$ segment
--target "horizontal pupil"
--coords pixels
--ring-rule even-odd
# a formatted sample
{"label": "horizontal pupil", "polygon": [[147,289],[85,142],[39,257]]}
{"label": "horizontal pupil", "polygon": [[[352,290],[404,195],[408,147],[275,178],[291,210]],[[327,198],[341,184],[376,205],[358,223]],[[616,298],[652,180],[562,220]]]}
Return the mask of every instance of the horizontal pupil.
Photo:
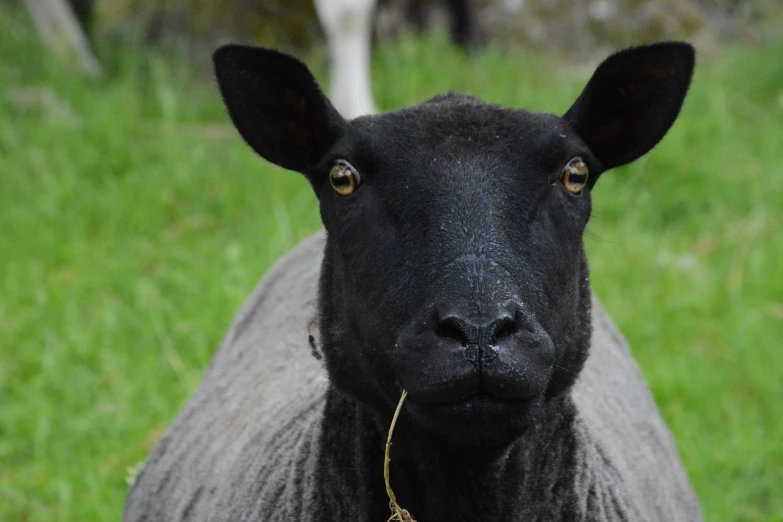
{"label": "horizontal pupil", "polygon": [[586,182],[586,175],[575,173],[571,173],[568,179],[570,183],[578,184],[582,184]]}
{"label": "horizontal pupil", "polygon": [[333,184],[337,187],[350,186],[351,182],[350,175],[345,175],[341,176],[333,176],[332,179]]}

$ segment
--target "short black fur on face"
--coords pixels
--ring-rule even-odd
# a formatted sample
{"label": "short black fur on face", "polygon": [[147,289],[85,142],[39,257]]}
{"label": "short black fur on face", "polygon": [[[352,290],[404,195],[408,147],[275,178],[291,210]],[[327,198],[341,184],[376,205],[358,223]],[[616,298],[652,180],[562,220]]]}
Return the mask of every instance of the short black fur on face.
{"label": "short black fur on face", "polygon": [[[385,416],[395,407],[403,388],[409,391],[408,413],[423,435],[455,445],[504,447],[522,434],[545,402],[559,397],[573,384],[587,356],[590,336],[590,289],[582,236],[591,213],[591,189],[604,170],[632,161],[650,150],[668,131],[683,104],[694,66],[694,49],[685,43],[662,43],[620,51],[603,62],[564,117],[499,107],[462,94],[448,94],[404,110],[343,121],[303,63],[272,50],[231,45],[219,49],[214,56],[217,79],[232,120],[244,139],[266,160],[303,173],[316,191],[327,236],[320,291],[320,323],[324,356],[332,384]],[[340,160],[357,170],[362,184],[349,196],[338,195],[329,183],[329,171]],[[564,188],[561,172],[576,157],[590,169],[586,187],[577,195]]]}

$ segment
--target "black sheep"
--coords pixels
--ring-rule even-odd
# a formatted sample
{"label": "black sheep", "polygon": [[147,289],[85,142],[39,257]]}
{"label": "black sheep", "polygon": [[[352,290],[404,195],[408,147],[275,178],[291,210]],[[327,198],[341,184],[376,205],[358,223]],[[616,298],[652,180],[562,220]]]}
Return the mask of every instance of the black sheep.
{"label": "black sheep", "polygon": [[[346,121],[339,116],[302,62],[272,50],[226,45],[215,53],[217,81],[235,126],[248,144],[267,160],[306,175],[318,198],[326,233],[306,241],[271,269],[236,319],[199,388],[152,454],[130,493],[124,517],[128,522],[193,520],[384,521],[390,516],[382,471],[385,436],[403,388],[409,393],[394,434],[391,475],[398,502],[419,521],[701,521],[699,504],[681,464],[673,441],[622,338],[591,293],[582,236],[591,211],[591,192],[603,172],[646,154],[666,133],[679,113],[695,66],[693,47],[682,43],[663,43],[621,51],[601,64],[578,99],[563,117],[504,108],[461,94],[448,94],[404,110]],[[312,358],[307,335],[313,335],[323,361]]]}

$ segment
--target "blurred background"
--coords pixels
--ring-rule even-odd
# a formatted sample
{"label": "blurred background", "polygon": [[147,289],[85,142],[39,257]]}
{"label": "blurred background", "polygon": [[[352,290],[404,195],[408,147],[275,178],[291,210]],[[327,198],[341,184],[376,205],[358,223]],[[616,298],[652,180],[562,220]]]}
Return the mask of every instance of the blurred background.
{"label": "blurred background", "polygon": [[[319,227],[317,203],[303,177],[268,165],[253,154],[231,127],[211,77],[209,54],[219,42],[236,41],[274,46],[304,58],[327,87],[328,57],[321,28],[310,0],[70,0],[79,33],[58,33],[47,20],[65,0],[0,0],[0,521],[119,520],[130,478],[196,386],[232,316],[272,261]],[[386,0],[374,16],[371,89],[380,110],[396,109],[448,90],[468,92],[492,102],[563,114],[600,60],[615,48],[665,39],[685,39],[697,45],[699,61],[691,92],[678,122],[653,153],[602,178],[594,191],[594,213],[586,240],[596,291],[628,339],[677,442],[708,521],[783,521],[783,44],[783,3],[779,0],[478,0],[471,16],[476,25],[465,50],[451,42],[446,3]]]}

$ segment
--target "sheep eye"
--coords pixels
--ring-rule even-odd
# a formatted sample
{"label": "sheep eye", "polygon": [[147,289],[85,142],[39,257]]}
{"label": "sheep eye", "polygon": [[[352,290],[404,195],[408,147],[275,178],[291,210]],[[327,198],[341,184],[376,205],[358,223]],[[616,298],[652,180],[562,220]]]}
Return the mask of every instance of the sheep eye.
{"label": "sheep eye", "polygon": [[581,158],[578,157],[573,159],[563,168],[561,181],[564,187],[571,193],[576,195],[580,194],[587,183],[589,173],[587,165],[583,162]]}
{"label": "sheep eye", "polygon": [[359,174],[354,167],[345,161],[340,160],[332,166],[329,174],[330,182],[335,192],[341,196],[347,196],[355,192],[358,188],[360,184],[360,178]]}

